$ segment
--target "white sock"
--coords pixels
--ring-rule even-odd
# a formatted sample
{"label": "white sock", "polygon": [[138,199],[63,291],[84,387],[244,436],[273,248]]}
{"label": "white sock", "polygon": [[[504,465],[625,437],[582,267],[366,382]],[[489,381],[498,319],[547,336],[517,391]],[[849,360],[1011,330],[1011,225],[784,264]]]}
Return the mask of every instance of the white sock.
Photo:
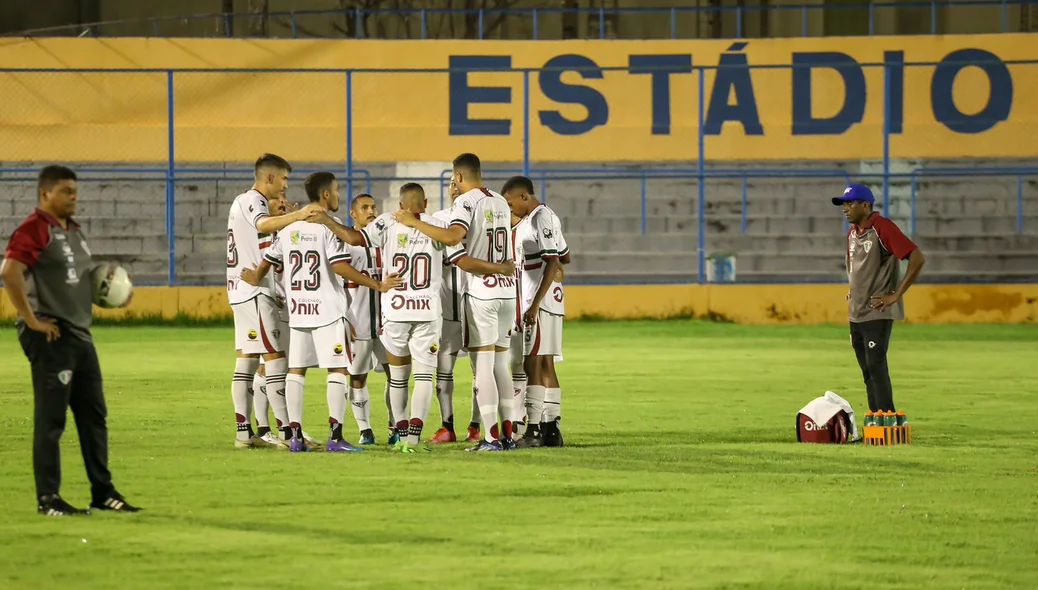
{"label": "white sock", "polygon": [[286,377],[286,385],[285,394],[289,422],[288,426],[292,428],[301,428],[303,421],[303,409],[304,407],[303,398],[305,382],[305,376],[290,373]]}
{"label": "white sock", "polygon": [[524,367],[522,363],[516,364],[513,363],[511,370],[513,393],[513,406],[517,417],[516,424],[517,430],[525,426],[526,419],[525,415],[525,403],[527,383],[528,379],[524,371]]}
{"label": "white sock", "polygon": [[471,389],[472,395],[472,405],[470,425],[474,424],[479,425],[482,421],[476,394],[475,379],[475,358],[470,354],[469,357],[470,366],[472,373],[472,385]]}
{"label": "white sock", "polygon": [[250,439],[249,402],[249,390],[255,373],[258,369],[259,363],[259,358],[236,358],[235,368],[232,380],[232,398],[237,426],[237,432],[236,436],[238,440],[246,440]]}
{"label": "white sock", "polygon": [[350,388],[350,400],[354,417],[360,431],[371,429],[370,422],[370,395],[366,386],[361,388]]}
{"label": "white sock", "polygon": [[469,352],[475,364],[474,385],[479,411],[482,418],[484,439],[489,442],[495,441],[499,435],[497,426],[498,422],[499,398],[494,372],[495,359],[496,353],[492,351]]}
{"label": "white sock", "polygon": [[326,396],[329,412],[329,423],[341,425],[343,421],[346,410],[347,376],[340,373],[329,373],[326,382]]}
{"label": "white sock", "polygon": [[401,432],[406,432],[408,427],[407,411],[408,399],[408,382],[411,370],[411,365],[398,366],[390,365],[390,373],[388,378],[391,406],[391,415],[395,418],[395,422],[394,426]]}
{"label": "white sock", "polygon": [[436,371],[436,394],[443,424],[453,430],[453,401],[454,385],[453,370],[456,360],[456,356],[444,354],[437,357],[438,365]]}
{"label": "white sock", "polygon": [[407,440],[409,444],[418,445],[421,441],[422,432],[432,403],[433,391],[433,367],[416,361],[413,365],[414,369],[414,389]]}
{"label": "white sock", "polygon": [[526,402],[527,422],[531,425],[536,425],[545,421],[543,417],[546,391],[544,386],[540,385],[527,385]]}
{"label": "white sock", "polygon": [[551,422],[560,417],[561,392],[561,388],[546,388],[544,400],[544,413],[543,422]]}
{"label": "white sock", "polygon": [[253,410],[255,417],[257,426],[269,428],[269,403],[266,392],[266,376],[258,372],[254,375],[252,388]]}
{"label": "white sock", "polygon": [[284,356],[270,361],[265,362],[267,398],[276,419],[279,430],[283,430],[290,422],[287,408],[286,387],[286,378],[288,367],[288,360]]}
{"label": "white sock", "polygon": [[499,397],[499,406],[502,422],[502,437],[509,438],[514,435],[514,424],[519,416],[519,412],[514,406],[514,396],[512,386],[512,377],[510,371],[510,354],[507,350],[503,352],[495,352],[494,363],[494,376]]}

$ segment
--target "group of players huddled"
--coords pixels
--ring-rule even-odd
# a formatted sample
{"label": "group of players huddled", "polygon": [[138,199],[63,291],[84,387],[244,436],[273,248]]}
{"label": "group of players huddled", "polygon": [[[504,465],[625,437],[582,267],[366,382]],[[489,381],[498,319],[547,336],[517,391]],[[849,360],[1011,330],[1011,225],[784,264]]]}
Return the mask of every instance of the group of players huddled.
{"label": "group of players huddled", "polygon": [[[366,376],[375,369],[387,373],[385,399],[389,417],[389,443],[396,452],[413,453],[458,440],[453,420],[454,367],[459,355],[468,354],[473,373],[472,416],[465,440],[475,444],[469,451],[511,450],[520,447],[563,446],[560,419],[561,392],[554,364],[561,356],[564,298],[562,266],[571,259],[558,216],[535,197],[533,183],[521,175],[507,180],[500,194],[483,186],[479,157],[468,152],[455,158],[450,186],[451,207],[429,215],[423,186],[409,182],[400,189],[399,211],[379,215],[374,197],[358,194],[350,203],[351,228],[329,214],[339,210],[339,184],[331,172],[310,173],[303,184],[310,204],[297,209],[285,197],[291,165],[281,157],[266,153],[256,161],[254,187],[234,199],[227,220],[227,291],[234,317],[236,361],[231,390],[237,422],[236,448],[285,448],[294,452],[324,449],[330,452],[360,451],[342,433],[347,404],[352,407],[361,445],[375,445]],[[327,370],[328,440],[323,444],[303,431],[303,395],[306,370],[312,366]],[[422,437],[433,397],[434,377],[443,426],[423,443]],[[277,421],[276,433],[268,423],[270,408]]]}

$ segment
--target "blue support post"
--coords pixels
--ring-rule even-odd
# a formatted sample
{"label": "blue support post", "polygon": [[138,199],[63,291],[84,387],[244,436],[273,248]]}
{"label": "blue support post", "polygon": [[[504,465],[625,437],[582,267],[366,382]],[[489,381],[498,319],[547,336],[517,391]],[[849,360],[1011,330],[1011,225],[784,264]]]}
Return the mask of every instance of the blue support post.
{"label": "blue support post", "polygon": [[875,15],[874,4],[870,2],[868,5],[868,32],[869,36],[875,35]]}
{"label": "blue support post", "polygon": [[599,39],[605,39],[605,16],[603,7],[599,7],[599,19],[598,17],[599,25]]}
{"label": "blue support post", "polygon": [[705,137],[704,133],[705,117],[705,71],[703,67],[698,68],[699,76],[697,126],[698,155],[697,160],[698,196],[697,213],[697,247],[698,253],[697,268],[697,283],[703,283],[705,279],[705,187],[705,164],[704,160],[705,148]]}
{"label": "blue support post", "polygon": [[[353,140],[352,117],[352,71],[346,71],[345,76],[345,114],[346,136],[346,176],[347,208],[349,207],[353,196]],[[346,214],[346,222],[349,227],[353,226],[352,218]]]}
{"label": "blue support post", "polygon": [[427,39],[427,31],[426,10],[422,9],[420,12],[420,19],[421,39]]}
{"label": "blue support post", "polygon": [[644,235],[647,233],[647,173],[644,169],[641,171],[640,184],[640,207],[641,229],[641,234]]}
{"label": "blue support post", "polygon": [[176,280],[175,257],[176,248],[175,233],[175,145],[174,92],[174,72],[170,69],[167,73],[167,118],[168,132],[166,182],[166,228],[168,244],[168,285],[173,286]]}
{"label": "blue support post", "polygon": [[482,40],[484,37],[484,10],[479,8],[478,13],[478,39]]}
{"label": "blue support post", "polygon": [[528,177],[530,168],[530,70],[523,70],[523,160],[522,165],[523,175]]}
{"label": "blue support post", "polygon": [[677,39],[677,10],[673,6],[670,10],[670,27],[671,39]]}
{"label": "blue support post", "polygon": [[1001,32],[1008,32],[1008,19],[1007,0],[1002,0],[1001,5]]}
{"label": "blue support post", "polygon": [[539,40],[538,17],[538,10],[534,7],[532,10],[532,24],[533,40]]}
{"label": "blue support post", "polygon": [[808,14],[807,5],[803,5],[801,8],[802,32],[801,37],[808,37]]}
{"label": "blue support post", "polygon": [[[890,207],[889,198],[890,170],[890,134],[891,102],[891,78],[889,66],[884,65],[883,106],[883,186],[882,194],[883,200],[883,206],[889,214]],[[914,234],[914,204],[911,214],[913,221],[912,233]]]}
{"label": "blue support post", "polygon": [[736,38],[742,38],[743,12],[742,6],[736,6]]}
{"label": "blue support post", "polygon": [[930,7],[930,13],[931,35],[937,35],[937,4],[936,0],[931,0]]}
{"label": "blue support post", "polygon": [[361,8],[356,8],[354,12],[355,12],[355,18],[357,33],[356,38],[361,40],[364,36],[363,25],[363,12]]}
{"label": "blue support post", "polygon": [[296,20],[295,11],[290,11],[290,20],[291,34],[292,38],[297,38],[297,24]]}

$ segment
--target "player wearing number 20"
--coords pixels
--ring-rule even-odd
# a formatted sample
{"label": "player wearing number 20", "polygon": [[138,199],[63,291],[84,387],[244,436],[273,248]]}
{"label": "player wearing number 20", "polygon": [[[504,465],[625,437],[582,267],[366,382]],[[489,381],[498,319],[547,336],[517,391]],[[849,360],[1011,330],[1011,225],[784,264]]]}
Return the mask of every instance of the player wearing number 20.
{"label": "player wearing number 20", "polygon": [[[243,272],[242,277],[252,283],[261,283],[271,267],[282,267],[289,314],[289,372],[286,395],[291,436],[289,449],[294,452],[307,451],[302,431],[304,378],[307,367],[317,366],[328,370],[327,386],[330,432],[327,451],[338,452],[361,450],[346,442],[342,434],[342,423],[346,409],[347,389],[347,369],[351,359],[345,287],[335,276],[381,291],[388,290],[400,282],[391,280],[381,283],[360,273],[350,265],[350,254],[326,224],[295,221],[280,231],[254,272]],[[338,183],[330,172],[317,172],[306,178],[305,187],[309,200],[333,212],[339,208]]]}

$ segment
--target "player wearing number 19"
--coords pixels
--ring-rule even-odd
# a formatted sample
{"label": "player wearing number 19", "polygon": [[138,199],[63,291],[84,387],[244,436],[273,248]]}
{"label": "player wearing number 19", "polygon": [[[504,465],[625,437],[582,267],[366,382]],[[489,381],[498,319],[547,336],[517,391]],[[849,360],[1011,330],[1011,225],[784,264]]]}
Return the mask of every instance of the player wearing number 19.
{"label": "player wearing number 19", "polygon": [[[295,221],[280,231],[257,268],[243,271],[242,278],[252,284],[262,283],[272,265],[284,267],[283,279],[288,300],[290,337],[289,342],[289,374],[286,386],[286,398],[291,435],[289,450],[295,452],[307,450],[302,430],[303,416],[303,393],[306,368],[313,366],[328,369],[327,396],[329,411],[330,435],[326,450],[333,452],[361,450],[349,444],[342,436],[342,423],[346,409],[347,391],[347,369],[351,357],[347,323],[347,300],[343,282],[332,275],[381,291],[387,290],[400,283],[398,279],[381,283],[360,273],[350,265],[350,256],[343,244],[324,224]],[[338,183],[330,172],[316,172],[305,180],[305,189],[310,202],[332,211],[338,210]]]}
{"label": "player wearing number 19", "polygon": [[[477,401],[484,426],[484,440],[470,451],[492,451],[515,448],[511,430],[520,413],[513,402],[509,352],[510,338],[515,324],[516,278],[510,273],[482,276],[469,274],[464,309],[466,328],[466,345],[475,368],[474,384]],[[466,251],[451,255],[451,261],[459,265],[462,258],[471,258],[495,264],[512,263],[511,211],[504,197],[486,188],[481,180],[481,162],[475,154],[465,153],[454,159],[452,179],[463,193],[453,202],[449,227],[443,228],[418,219],[405,210],[395,213],[395,219],[448,246],[455,246],[464,240]],[[502,419],[500,433],[497,426],[499,407]]]}

